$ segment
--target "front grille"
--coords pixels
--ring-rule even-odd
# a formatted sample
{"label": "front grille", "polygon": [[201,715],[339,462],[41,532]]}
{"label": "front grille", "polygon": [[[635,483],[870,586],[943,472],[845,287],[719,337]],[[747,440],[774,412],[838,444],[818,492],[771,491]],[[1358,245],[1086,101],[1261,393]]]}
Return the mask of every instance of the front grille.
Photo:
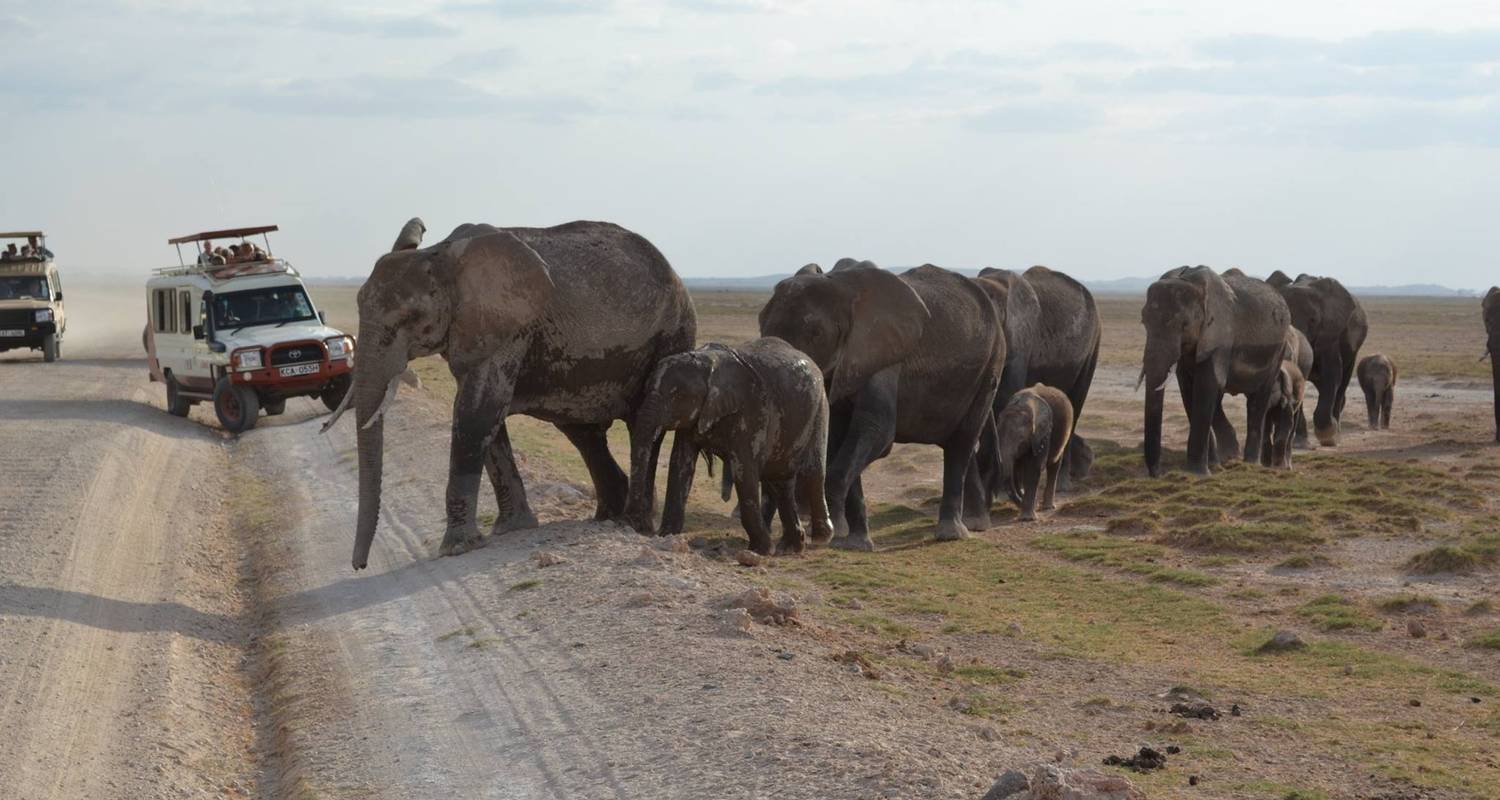
{"label": "front grille", "polygon": [[0,310],[0,328],[29,328],[35,321],[35,309],[10,309],[8,310]]}
{"label": "front grille", "polygon": [[305,342],[279,346],[271,352],[269,366],[279,366],[322,361],[324,357],[324,351],[322,345],[316,342]]}

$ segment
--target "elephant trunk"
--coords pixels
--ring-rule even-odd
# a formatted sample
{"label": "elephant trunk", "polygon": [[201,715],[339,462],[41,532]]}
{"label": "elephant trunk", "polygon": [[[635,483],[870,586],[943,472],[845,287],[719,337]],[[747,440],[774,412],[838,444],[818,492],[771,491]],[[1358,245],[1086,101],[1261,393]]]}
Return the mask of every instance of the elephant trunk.
{"label": "elephant trunk", "polygon": [[651,533],[655,490],[655,471],[651,462],[651,453],[657,442],[663,436],[665,425],[663,404],[660,397],[654,392],[647,395],[638,409],[630,437],[631,464],[629,493],[625,514],[626,522],[641,533]]}
{"label": "elephant trunk", "polygon": [[1004,488],[1010,500],[1019,506],[1023,502],[1015,484],[1014,467],[1022,445],[1012,431],[997,426],[996,460],[995,464],[997,485]]}
{"label": "elephant trunk", "polygon": [[[356,417],[359,478],[359,496],[355,540],[352,558],[352,568],[359,570],[366,567],[378,521],[380,510],[383,469],[383,439],[384,411],[393,389],[405,366],[404,358],[397,358],[393,369],[386,361],[393,360],[367,350],[360,353],[351,390]],[[370,336],[366,341],[375,341]]]}
{"label": "elephant trunk", "polygon": [[1173,335],[1148,336],[1141,375],[1138,384],[1145,383],[1147,387],[1145,402],[1144,437],[1144,453],[1148,473],[1153,477],[1159,476],[1161,469],[1161,436],[1165,386],[1170,376],[1171,369],[1180,357],[1181,333]]}

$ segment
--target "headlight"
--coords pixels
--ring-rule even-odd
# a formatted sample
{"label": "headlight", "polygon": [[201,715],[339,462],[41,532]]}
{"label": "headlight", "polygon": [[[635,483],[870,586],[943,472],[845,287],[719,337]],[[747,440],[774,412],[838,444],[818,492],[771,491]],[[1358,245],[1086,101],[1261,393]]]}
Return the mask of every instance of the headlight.
{"label": "headlight", "polygon": [[35,312],[35,322],[48,322],[53,320],[53,311],[50,309],[37,309]]}
{"label": "headlight", "polygon": [[332,338],[326,340],[330,360],[336,360],[348,358],[352,355],[353,345],[353,340],[346,336]]}
{"label": "headlight", "polygon": [[234,360],[236,367],[240,370],[251,370],[260,368],[262,365],[262,359],[261,350],[248,350],[235,353]]}

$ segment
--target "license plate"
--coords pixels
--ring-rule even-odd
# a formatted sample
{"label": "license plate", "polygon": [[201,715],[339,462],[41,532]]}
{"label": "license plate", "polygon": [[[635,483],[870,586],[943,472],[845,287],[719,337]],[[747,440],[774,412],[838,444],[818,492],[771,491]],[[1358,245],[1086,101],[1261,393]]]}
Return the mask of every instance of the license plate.
{"label": "license plate", "polygon": [[279,368],[281,377],[289,377],[303,375],[316,374],[319,370],[321,366],[317,363],[306,364]]}
{"label": "license plate", "polygon": [[0,331],[0,337],[21,337],[25,335],[25,331],[20,329],[5,329]]}

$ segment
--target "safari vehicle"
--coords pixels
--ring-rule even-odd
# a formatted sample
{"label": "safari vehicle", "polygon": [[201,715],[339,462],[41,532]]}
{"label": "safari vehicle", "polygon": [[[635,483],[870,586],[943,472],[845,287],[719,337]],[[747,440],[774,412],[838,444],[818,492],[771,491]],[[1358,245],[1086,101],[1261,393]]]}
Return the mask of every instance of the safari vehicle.
{"label": "safari vehicle", "polygon": [[[147,323],[143,336],[152,380],[165,384],[168,412],[185,417],[195,403],[210,401],[223,428],[237,433],[254,427],[263,408],[269,416],[283,413],[288,397],[316,396],[330,411],[337,408],[350,388],[354,338],[326,325],[324,313],[316,310],[295,267],[271,254],[267,233],[279,230],[275,225],[205,232],[167,240],[178,248],[180,266],[156,270],[146,283]],[[181,256],[183,243],[203,248],[193,264]],[[265,241],[265,249],[247,240],[258,233]],[[228,250],[213,243],[239,238]]]}
{"label": "safari vehicle", "polygon": [[45,362],[54,362],[59,358],[66,324],[61,281],[51,253],[45,246],[45,234],[39,231],[0,232],[0,352],[23,348],[41,351]]}

